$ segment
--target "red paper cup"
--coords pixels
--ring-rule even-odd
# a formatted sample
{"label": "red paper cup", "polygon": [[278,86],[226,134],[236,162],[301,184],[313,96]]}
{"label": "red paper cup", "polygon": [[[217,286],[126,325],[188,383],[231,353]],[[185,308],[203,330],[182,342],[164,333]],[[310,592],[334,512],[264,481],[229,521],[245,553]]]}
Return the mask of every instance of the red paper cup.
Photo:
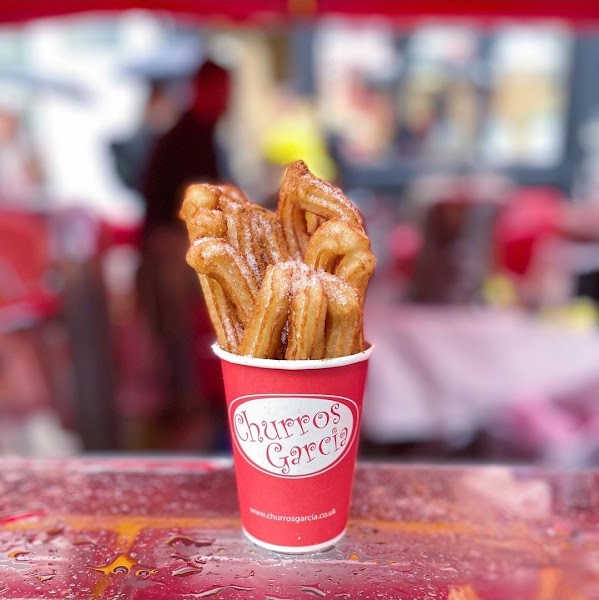
{"label": "red paper cup", "polygon": [[346,530],[361,419],[363,396],[369,358],[373,347],[358,354],[333,359],[296,361],[257,359],[225,352],[215,345],[214,352],[221,358],[243,531],[251,541],[267,549],[288,553],[314,552],[331,547],[342,538]]}

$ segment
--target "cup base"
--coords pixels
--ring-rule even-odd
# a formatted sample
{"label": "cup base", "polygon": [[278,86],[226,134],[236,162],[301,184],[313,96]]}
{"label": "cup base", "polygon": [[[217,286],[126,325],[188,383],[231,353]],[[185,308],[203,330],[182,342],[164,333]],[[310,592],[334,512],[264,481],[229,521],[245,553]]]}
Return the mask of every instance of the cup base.
{"label": "cup base", "polygon": [[287,554],[301,554],[319,552],[325,551],[330,549],[343,538],[346,532],[345,528],[339,535],[332,539],[321,543],[308,546],[284,546],[267,543],[259,539],[248,533],[246,529],[242,527],[243,534],[253,543],[261,547],[271,551]]}

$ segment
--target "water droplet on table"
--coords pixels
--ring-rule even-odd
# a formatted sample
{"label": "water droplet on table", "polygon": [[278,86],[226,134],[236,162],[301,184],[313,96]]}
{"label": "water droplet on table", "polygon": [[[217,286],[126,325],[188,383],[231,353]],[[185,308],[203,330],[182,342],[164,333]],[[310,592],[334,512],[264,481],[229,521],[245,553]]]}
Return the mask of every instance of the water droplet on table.
{"label": "water droplet on table", "polygon": [[175,534],[170,537],[166,542],[166,544],[172,546],[178,543],[188,546],[203,547],[210,546],[214,543],[214,539],[194,539],[190,537],[183,535]]}
{"label": "water droplet on table", "polygon": [[172,571],[172,575],[177,576],[187,576],[200,573],[203,571],[202,567],[194,567],[189,565],[185,565]]}
{"label": "water droplet on table", "polygon": [[242,591],[247,592],[254,591],[255,588],[251,587],[246,587],[234,585],[226,585],[209,589],[195,595],[196,598],[200,598],[212,596],[217,594],[222,591],[230,589],[238,591]]}
{"label": "water droplet on table", "polygon": [[116,556],[109,564],[102,566],[89,565],[89,568],[103,573],[107,575],[121,573],[128,573],[131,569],[131,568],[137,564],[137,560],[126,554],[122,553]]}
{"label": "water droplet on table", "polygon": [[327,594],[316,585],[302,585],[304,586],[300,586],[300,591],[311,594],[318,597],[325,597],[326,595]]}
{"label": "water droplet on table", "polygon": [[8,557],[14,560],[14,561],[18,561],[22,562],[27,560],[27,555],[31,554],[27,551],[22,549],[16,549],[8,553]]}

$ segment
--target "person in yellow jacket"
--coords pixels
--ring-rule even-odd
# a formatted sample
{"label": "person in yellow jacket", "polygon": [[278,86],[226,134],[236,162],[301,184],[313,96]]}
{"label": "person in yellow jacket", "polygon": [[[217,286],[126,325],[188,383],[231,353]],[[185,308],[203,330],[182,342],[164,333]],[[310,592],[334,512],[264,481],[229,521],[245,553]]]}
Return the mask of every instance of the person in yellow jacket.
{"label": "person in yellow jacket", "polygon": [[327,181],[334,181],[337,175],[337,170],[334,162],[328,152],[324,135],[318,123],[314,108],[308,99],[288,97],[283,101],[280,113],[273,118],[270,125],[264,133],[262,140],[262,152],[265,161],[275,169],[273,175],[276,179],[276,188],[285,166],[297,160],[303,160],[315,175]]}

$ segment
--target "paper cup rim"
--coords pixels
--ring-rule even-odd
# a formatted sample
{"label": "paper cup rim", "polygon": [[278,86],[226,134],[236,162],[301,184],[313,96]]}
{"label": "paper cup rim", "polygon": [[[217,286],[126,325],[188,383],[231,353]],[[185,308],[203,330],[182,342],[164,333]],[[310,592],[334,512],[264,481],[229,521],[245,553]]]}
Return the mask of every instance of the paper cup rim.
{"label": "paper cup rim", "polygon": [[288,360],[266,359],[234,354],[223,350],[216,343],[212,345],[213,352],[221,359],[227,362],[240,365],[258,368],[276,370],[312,370],[334,368],[341,367],[365,361],[369,358],[374,348],[372,344],[365,350],[356,354],[334,358],[317,360]]}

